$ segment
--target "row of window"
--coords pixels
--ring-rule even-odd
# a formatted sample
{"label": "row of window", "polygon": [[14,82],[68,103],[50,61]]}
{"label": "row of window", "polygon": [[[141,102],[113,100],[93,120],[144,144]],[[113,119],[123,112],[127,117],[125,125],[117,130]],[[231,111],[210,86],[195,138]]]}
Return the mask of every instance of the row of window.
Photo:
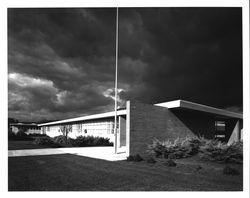
{"label": "row of window", "polygon": [[215,138],[223,141],[226,137],[226,136],[223,132],[227,131],[226,130],[226,122],[224,121],[215,121]]}
{"label": "row of window", "polygon": [[[69,131],[72,132],[72,128],[75,126],[78,132],[81,133],[81,132],[88,133],[88,131],[93,132],[101,133],[99,132],[102,131],[106,131],[107,134],[113,133],[114,123],[112,122],[95,122],[97,123],[92,122],[90,123],[79,124],[69,125],[64,125],[68,127],[69,127]],[[64,129],[61,128],[61,126],[46,126],[45,130],[49,132],[49,131],[54,130],[58,130],[58,132],[60,132]]]}

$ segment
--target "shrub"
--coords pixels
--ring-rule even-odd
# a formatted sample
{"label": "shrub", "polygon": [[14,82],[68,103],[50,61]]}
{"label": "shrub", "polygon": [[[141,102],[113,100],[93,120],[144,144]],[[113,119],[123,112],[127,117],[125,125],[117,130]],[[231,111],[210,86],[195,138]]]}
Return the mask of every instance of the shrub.
{"label": "shrub", "polygon": [[156,163],[156,160],[152,157],[151,156],[147,158],[146,161],[148,163]]}
{"label": "shrub", "polygon": [[152,144],[150,145],[148,145],[148,150],[146,150],[150,153],[148,154],[153,154],[157,157],[158,157],[162,156],[165,152],[166,148],[166,144],[165,146],[164,142],[160,142],[158,139],[154,139]]}
{"label": "shrub", "polygon": [[171,167],[175,167],[177,164],[171,159],[167,159],[165,163],[164,161],[164,165]]}
{"label": "shrub", "polygon": [[138,154],[134,155],[131,155],[127,157],[127,161],[132,161],[139,162],[145,160]]}
{"label": "shrub", "polygon": [[189,157],[198,154],[196,153],[201,153],[201,158],[212,161],[216,161],[236,163],[243,163],[243,142],[235,142],[229,146],[225,143],[223,143],[218,140],[208,140],[201,137],[188,137],[185,139],[181,139],[177,138],[174,142],[166,141],[160,141],[155,139],[151,145],[148,145],[148,150],[149,154],[154,155],[157,157],[162,157],[168,159],[176,159]]}
{"label": "shrub", "polygon": [[223,174],[228,175],[239,175],[239,171],[238,170],[234,168],[229,166],[225,166],[223,170]]}
{"label": "shrub", "polygon": [[32,138],[27,135],[24,131],[21,130],[16,133],[16,134],[12,132],[10,132],[8,137],[9,139],[9,140],[24,141],[28,140],[32,140]]}
{"label": "shrub", "polygon": [[127,157],[127,161],[134,161],[134,157],[135,156],[131,155]]}
{"label": "shrub", "polygon": [[15,132],[14,134],[9,128],[8,133],[8,140],[14,140],[15,136]]}
{"label": "shrub", "polygon": [[32,133],[27,135],[32,138],[39,137],[46,137],[44,136],[50,137],[45,134]]}
{"label": "shrub", "polygon": [[204,159],[212,161],[223,161],[223,155],[225,154],[227,147],[227,145],[226,144],[221,142],[217,140],[207,140],[205,144],[200,147],[200,150],[202,154],[201,157]]}
{"label": "shrub", "polygon": [[139,162],[145,160],[138,154],[136,154],[134,158],[134,161]]}
{"label": "shrub", "polygon": [[28,137],[28,135],[22,131],[18,131],[15,135],[17,137],[24,138],[24,139]]}
{"label": "shrub", "polygon": [[192,137],[190,138],[186,138],[182,143],[182,147],[186,148],[187,152],[187,154],[192,155],[194,155],[198,153],[200,148],[200,146],[204,145],[206,143],[206,139],[205,139],[202,137]]}
{"label": "shrub", "polygon": [[204,138],[194,137],[186,137],[186,139],[181,139],[177,138],[173,143],[170,141],[164,141],[162,142],[156,139],[155,140],[154,139],[152,144],[148,146],[148,151],[150,154],[154,154],[157,157],[161,157],[175,159],[183,158],[192,156],[198,153],[200,145],[204,144]]}
{"label": "shrub", "polygon": [[202,166],[198,165],[195,167],[195,171],[198,171],[202,169]]}
{"label": "shrub", "polygon": [[68,142],[66,137],[62,135],[60,135],[55,137],[54,136],[53,141],[56,143],[62,145],[66,145]]}
{"label": "shrub", "polygon": [[78,147],[82,147],[89,146],[93,145],[93,136],[85,136],[87,137],[83,136],[80,136],[78,137],[72,141],[72,145]]}
{"label": "shrub", "polygon": [[36,139],[35,137],[34,144],[38,145],[47,146],[55,148],[60,147],[60,144],[54,142],[52,138],[48,137],[37,137]]}
{"label": "shrub", "polygon": [[171,159],[176,159],[176,152],[175,154],[171,153],[167,155],[164,155],[164,158]]}
{"label": "shrub", "polygon": [[241,163],[242,165],[243,161],[243,143],[241,140],[240,142],[236,142],[228,146],[227,151],[225,154],[224,158],[225,162],[237,163]]}
{"label": "shrub", "polygon": [[228,146],[228,145],[217,140],[208,140],[205,145],[201,146],[200,149],[201,153],[201,158],[212,161],[228,162],[233,163],[242,163],[243,161],[243,143],[241,142],[236,142]]}
{"label": "shrub", "polygon": [[25,132],[21,131],[17,132],[16,134],[10,130],[9,129],[8,135],[8,139],[11,140],[15,140],[19,141],[18,140],[22,141],[25,140],[23,141],[28,140],[33,140],[37,137],[44,137],[46,136],[49,137],[45,134],[26,134]]}
{"label": "shrub", "polygon": [[78,137],[75,139],[70,141],[72,141],[72,145],[76,147],[80,147],[95,146],[111,146],[113,145],[108,138],[99,137],[87,136],[80,136]]}
{"label": "shrub", "polygon": [[93,143],[94,145],[99,146],[111,146],[114,144],[110,142],[109,138],[97,137],[95,137]]}

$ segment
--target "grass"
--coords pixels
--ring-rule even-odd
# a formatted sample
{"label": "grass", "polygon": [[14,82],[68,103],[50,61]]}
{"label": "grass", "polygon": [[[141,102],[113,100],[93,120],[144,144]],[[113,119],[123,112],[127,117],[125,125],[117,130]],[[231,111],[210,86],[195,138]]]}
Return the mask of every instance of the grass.
{"label": "grass", "polygon": [[33,140],[17,141],[10,141],[9,139],[8,144],[8,150],[15,150],[30,149],[36,149],[47,148],[51,148],[50,146],[36,145],[34,144]]}
{"label": "grass", "polygon": [[236,163],[232,165],[239,170],[240,174],[235,176],[223,174],[224,165],[212,162],[207,162],[199,161],[194,158],[181,159],[175,160],[177,167],[167,167],[158,161],[154,164],[147,163],[146,161],[138,162],[130,162],[124,161],[112,162],[68,154],[61,155],[18,157],[13,157],[9,158],[8,180],[9,184],[9,191],[242,191],[242,165]]}

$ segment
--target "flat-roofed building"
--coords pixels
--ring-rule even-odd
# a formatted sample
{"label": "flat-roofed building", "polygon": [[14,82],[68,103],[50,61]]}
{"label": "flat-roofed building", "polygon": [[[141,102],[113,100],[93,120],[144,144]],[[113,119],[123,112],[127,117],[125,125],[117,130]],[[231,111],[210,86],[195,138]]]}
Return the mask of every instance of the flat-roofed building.
{"label": "flat-roofed building", "polygon": [[22,123],[18,122],[20,123],[10,123],[9,126],[11,130],[14,133],[18,133],[16,132],[22,131],[26,133],[27,134],[41,134],[41,127],[39,126],[35,123]]}
{"label": "flat-roofed building", "polygon": [[[127,101],[125,109],[121,109],[117,111],[117,133],[116,144],[114,144],[116,152],[126,152],[127,155],[131,155],[146,152],[148,144],[150,144],[154,138],[161,140],[168,140],[173,141],[177,138],[181,138],[197,136],[201,136],[210,139],[217,138],[230,144],[235,141],[238,141],[242,139],[243,118],[242,114],[182,100],[177,100],[173,101],[151,105],[133,101]],[[78,136],[96,136],[109,138],[113,142],[115,141],[114,126],[114,120],[115,112],[106,112],[108,113],[103,113],[46,123],[40,124],[42,133],[46,134],[52,137],[63,134],[60,130],[61,126],[66,125],[70,125],[70,130],[69,137],[74,138]]]}

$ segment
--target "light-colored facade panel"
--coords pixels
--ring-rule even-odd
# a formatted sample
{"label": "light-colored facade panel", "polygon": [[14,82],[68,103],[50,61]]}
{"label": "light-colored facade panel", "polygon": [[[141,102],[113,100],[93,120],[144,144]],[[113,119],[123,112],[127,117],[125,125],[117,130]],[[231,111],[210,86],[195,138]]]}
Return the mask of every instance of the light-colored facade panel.
{"label": "light-colored facade panel", "polygon": [[[75,123],[67,123],[67,125],[71,125],[72,126],[72,130],[68,133],[68,137],[76,139],[79,136],[89,136],[100,137],[109,138],[112,143],[114,140],[113,127],[114,129],[114,122],[110,119],[106,119],[108,120],[100,120],[86,121]],[[60,129],[61,125],[62,124],[57,124],[59,125],[52,125],[42,126],[42,131],[49,136],[52,137],[58,136],[63,134]]]}

